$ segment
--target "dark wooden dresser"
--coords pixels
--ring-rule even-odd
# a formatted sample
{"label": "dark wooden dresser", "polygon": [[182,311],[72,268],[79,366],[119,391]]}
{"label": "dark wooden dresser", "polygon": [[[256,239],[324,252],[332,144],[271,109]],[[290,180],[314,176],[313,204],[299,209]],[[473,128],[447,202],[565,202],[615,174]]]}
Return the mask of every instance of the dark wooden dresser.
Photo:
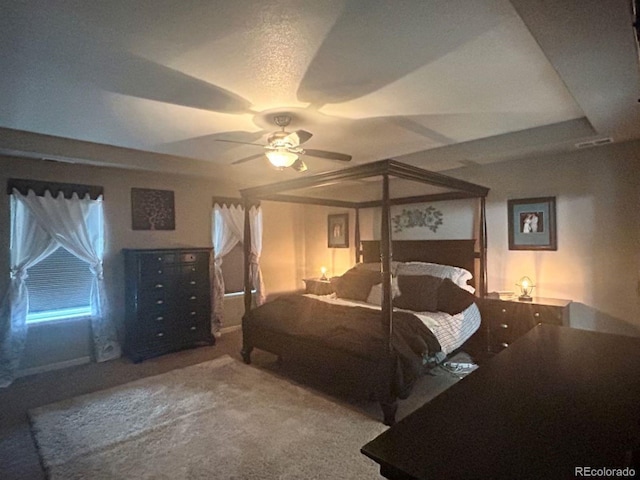
{"label": "dark wooden dresser", "polygon": [[210,329],[211,301],[209,266],[210,248],[186,248],[182,249],[124,249],[125,267],[125,304],[126,312],[125,321],[126,333],[124,349],[127,356],[136,362],[172,351],[204,344],[213,345],[215,341]]}
{"label": "dark wooden dresser", "polygon": [[532,301],[520,301],[515,297],[511,299],[483,298],[478,301],[479,307],[490,353],[497,353],[507,347],[539,323],[562,326],[569,326],[569,310],[570,300],[534,297]]}
{"label": "dark wooden dresser", "polygon": [[640,465],[640,378],[640,338],[621,336],[543,324],[535,327],[472,373],[406,417],[363,447],[362,452],[380,465],[381,476],[394,480],[471,479],[511,480],[516,479],[636,478]]}

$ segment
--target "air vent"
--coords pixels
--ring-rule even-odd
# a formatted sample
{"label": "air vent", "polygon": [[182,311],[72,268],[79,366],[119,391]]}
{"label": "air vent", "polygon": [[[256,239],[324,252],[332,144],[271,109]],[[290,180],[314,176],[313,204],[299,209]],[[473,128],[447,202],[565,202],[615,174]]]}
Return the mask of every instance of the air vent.
{"label": "air vent", "polygon": [[577,149],[587,148],[613,143],[613,139],[610,137],[606,137],[604,138],[598,139],[576,143],[575,146]]}

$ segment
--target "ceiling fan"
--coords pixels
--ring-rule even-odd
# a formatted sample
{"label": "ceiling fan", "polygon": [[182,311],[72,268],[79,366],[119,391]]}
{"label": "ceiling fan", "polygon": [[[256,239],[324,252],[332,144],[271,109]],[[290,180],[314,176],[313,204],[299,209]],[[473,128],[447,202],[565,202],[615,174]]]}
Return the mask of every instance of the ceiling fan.
{"label": "ceiling fan", "polygon": [[302,130],[298,130],[294,132],[288,132],[284,129],[291,123],[291,116],[282,114],[274,116],[274,123],[280,127],[282,131],[276,131],[269,135],[266,145],[254,143],[233,140],[217,139],[219,141],[258,146],[262,147],[266,151],[259,154],[255,154],[232,162],[232,165],[240,164],[266,155],[272,165],[279,169],[290,167],[300,172],[307,170],[307,166],[300,158],[302,155],[340,161],[350,161],[353,157],[350,155],[322,150],[310,149],[303,149],[300,145],[306,142],[312,137],[312,133]]}

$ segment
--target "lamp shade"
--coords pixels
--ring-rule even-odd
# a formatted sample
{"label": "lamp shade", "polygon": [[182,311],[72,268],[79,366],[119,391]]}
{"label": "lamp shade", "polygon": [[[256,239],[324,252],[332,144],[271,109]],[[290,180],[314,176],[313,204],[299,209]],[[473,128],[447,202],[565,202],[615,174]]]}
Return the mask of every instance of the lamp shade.
{"label": "lamp shade", "polygon": [[519,297],[520,300],[532,300],[531,294],[534,287],[535,286],[530,278],[525,276],[520,279],[516,285],[520,287],[521,293]]}
{"label": "lamp shade", "polygon": [[278,168],[284,168],[289,167],[298,159],[298,155],[289,151],[285,148],[278,148],[273,150],[270,150],[265,153],[271,164]]}

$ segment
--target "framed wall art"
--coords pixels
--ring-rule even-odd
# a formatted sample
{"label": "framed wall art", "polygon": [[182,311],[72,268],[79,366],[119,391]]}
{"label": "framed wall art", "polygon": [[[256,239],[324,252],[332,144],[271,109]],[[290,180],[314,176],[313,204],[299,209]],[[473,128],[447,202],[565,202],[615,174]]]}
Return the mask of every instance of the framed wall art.
{"label": "framed wall art", "polygon": [[132,230],[175,230],[174,191],[137,188],[131,188]]}
{"label": "framed wall art", "polygon": [[349,227],[348,223],[349,218],[349,214],[333,214],[328,216],[328,248],[349,248]]}
{"label": "framed wall art", "polygon": [[508,220],[509,250],[557,250],[556,214],[555,197],[540,197],[508,200]]}

